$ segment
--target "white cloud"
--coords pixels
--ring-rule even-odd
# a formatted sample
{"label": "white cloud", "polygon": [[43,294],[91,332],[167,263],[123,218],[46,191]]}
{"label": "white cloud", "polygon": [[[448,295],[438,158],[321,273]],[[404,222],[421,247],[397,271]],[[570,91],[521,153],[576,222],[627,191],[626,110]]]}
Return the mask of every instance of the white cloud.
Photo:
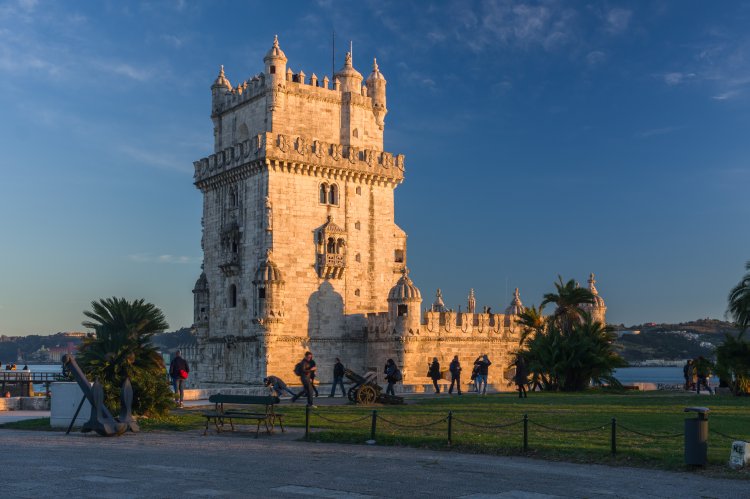
{"label": "white cloud", "polygon": [[670,72],[662,75],[664,82],[668,85],[673,86],[681,84],[687,81],[696,77],[695,73]]}
{"label": "white cloud", "polygon": [[712,96],[712,99],[722,101],[731,99],[736,97],[740,95],[741,91],[739,89],[735,89],[719,93],[719,94]]}
{"label": "white cloud", "polygon": [[171,254],[154,255],[149,253],[138,253],[134,254],[128,255],[128,259],[133,262],[138,263],[172,264],[190,264],[199,262],[201,260],[195,257],[171,255]]}
{"label": "white cloud", "polygon": [[612,34],[619,34],[627,30],[629,24],[632,16],[632,12],[626,9],[618,8],[612,8],[606,13],[605,17],[606,27],[605,26],[606,31]]}
{"label": "white cloud", "polygon": [[597,65],[606,61],[607,56],[604,52],[596,50],[598,51],[593,51],[589,52],[586,56],[586,60],[589,65],[593,66]]}

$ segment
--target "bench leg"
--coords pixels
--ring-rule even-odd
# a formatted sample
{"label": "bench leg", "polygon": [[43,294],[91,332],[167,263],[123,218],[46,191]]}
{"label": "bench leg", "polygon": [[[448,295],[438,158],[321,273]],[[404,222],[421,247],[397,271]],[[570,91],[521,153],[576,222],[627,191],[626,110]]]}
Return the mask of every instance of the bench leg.
{"label": "bench leg", "polygon": [[262,420],[258,420],[257,422],[256,433],[256,440],[259,436],[259,428],[261,421]]}
{"label": "bench leg", "polygon": [[206,436],[207,434],[208,427],[210,422],[210,418],[206,417],[206,423],[203,435]]}
{"label": "bench leg", "polygon": [[283,425],[283,417],[281,416],[276,416],[276,418],[278,418],[279,425],[281,429],[282,433],[286,432],[285,431],[285,429]]}

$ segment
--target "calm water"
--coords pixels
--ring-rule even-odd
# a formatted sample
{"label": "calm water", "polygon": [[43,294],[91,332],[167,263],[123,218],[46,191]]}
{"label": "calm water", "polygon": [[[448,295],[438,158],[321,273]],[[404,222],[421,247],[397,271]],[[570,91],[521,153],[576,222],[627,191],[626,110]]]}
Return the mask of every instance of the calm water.
{"label": "calm water", "polygon": [[638,383],[638,382],[649,383],[680,384],[684,382],[682,367],[630,367],[616,370],[614,375],[621,383],[625,384]]}

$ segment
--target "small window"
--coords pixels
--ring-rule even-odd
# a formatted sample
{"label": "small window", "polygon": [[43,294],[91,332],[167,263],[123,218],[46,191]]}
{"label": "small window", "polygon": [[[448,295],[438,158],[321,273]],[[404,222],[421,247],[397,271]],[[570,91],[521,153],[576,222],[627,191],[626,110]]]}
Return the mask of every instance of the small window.
{"label": "small window", "polygon": [[355,261],[357,262],[361,262],[361,256],[358,252],[355,256]]}
{"label": "small window", "polygon": [[354,138],[358,138],[358,129],[355,128],[353,131],[353,136]]}
{"label": "small window", "polygon": [[236,285],[232,284],[229,289],[229,307],[234,309],[237,305],[237,290]]}
{"label": "small window", "polygon": [[396,249],[394,253],[394,261],[397,263],[403,263],[404,261],[404,251],[401,249]]}
{"label": "small window", "polygon": [[326,204],[328,199],[328,184],[324,183],[323,182],[320,186],[319,191],[319,202],[322,204]]}
{"label": "small window", "polygon": [[271,65],[270,68],[270,74],[275,74],[276,72],[276,70],[275,65]]}
{"label": "small window", "polygon": [[339,254],[343,254],[344,252],[345,242],[343,238],[339,238],[337,241],[336,249],[336,253]]}
{"label": "small window", "polygon": [[361,226],[360,222],[358,221],[356,222],[355,223],[355,228],[356,230],[360,230]]}
{"label": "small window", "polygon": [[399,317],[403,317],[408,316],[408,305],[403,304],[399,304],[397,307],[397,314]]}
{"label": "small window", "polygon": [[336,244],[334,239],[333,238],[329,238],[327,243],[327,247],[326,252],[329,254],[335,254],[336,252]]}
{"label": "small window", "polygon": [[356,187],[356,193],[357,195],[361,195],[362,191],[360,186]]}
{"label": "small window", "polygon": [[266,291],[265,287],[262,287],[258,288],[258,293],[259,299],[265,299],[266,297]]}
{"label": "small window", "polygon": [[334,184],[330,186],[329,197],[329,204],[334,205],[338,205],[338,190],[337,185]]}
{"label": "small window", "polygon": [[356,289],[354,293],[355,295],[355,296],[359,297],[360,295],[360,290],[358,289]]}

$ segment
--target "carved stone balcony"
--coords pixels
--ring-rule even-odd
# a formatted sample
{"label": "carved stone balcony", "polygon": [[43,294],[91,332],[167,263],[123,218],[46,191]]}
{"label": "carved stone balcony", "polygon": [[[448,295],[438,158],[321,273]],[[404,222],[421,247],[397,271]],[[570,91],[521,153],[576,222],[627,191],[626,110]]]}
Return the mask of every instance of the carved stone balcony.
{"label": "carved stone balcony", "polygon": [[223,257],[222,260],[224,262],[219,264],[219,268],[225,276],[232,276],[239,275],[241,268],[239,259],[239,255],[235,254],[231,254]]}
{"label": "carved stone balcony", "polygon": [[341,254],[319,254],[317,260],[317,266],[320,277],[327,279],[338,279],[342,278],[346,267],[345,255]]}

